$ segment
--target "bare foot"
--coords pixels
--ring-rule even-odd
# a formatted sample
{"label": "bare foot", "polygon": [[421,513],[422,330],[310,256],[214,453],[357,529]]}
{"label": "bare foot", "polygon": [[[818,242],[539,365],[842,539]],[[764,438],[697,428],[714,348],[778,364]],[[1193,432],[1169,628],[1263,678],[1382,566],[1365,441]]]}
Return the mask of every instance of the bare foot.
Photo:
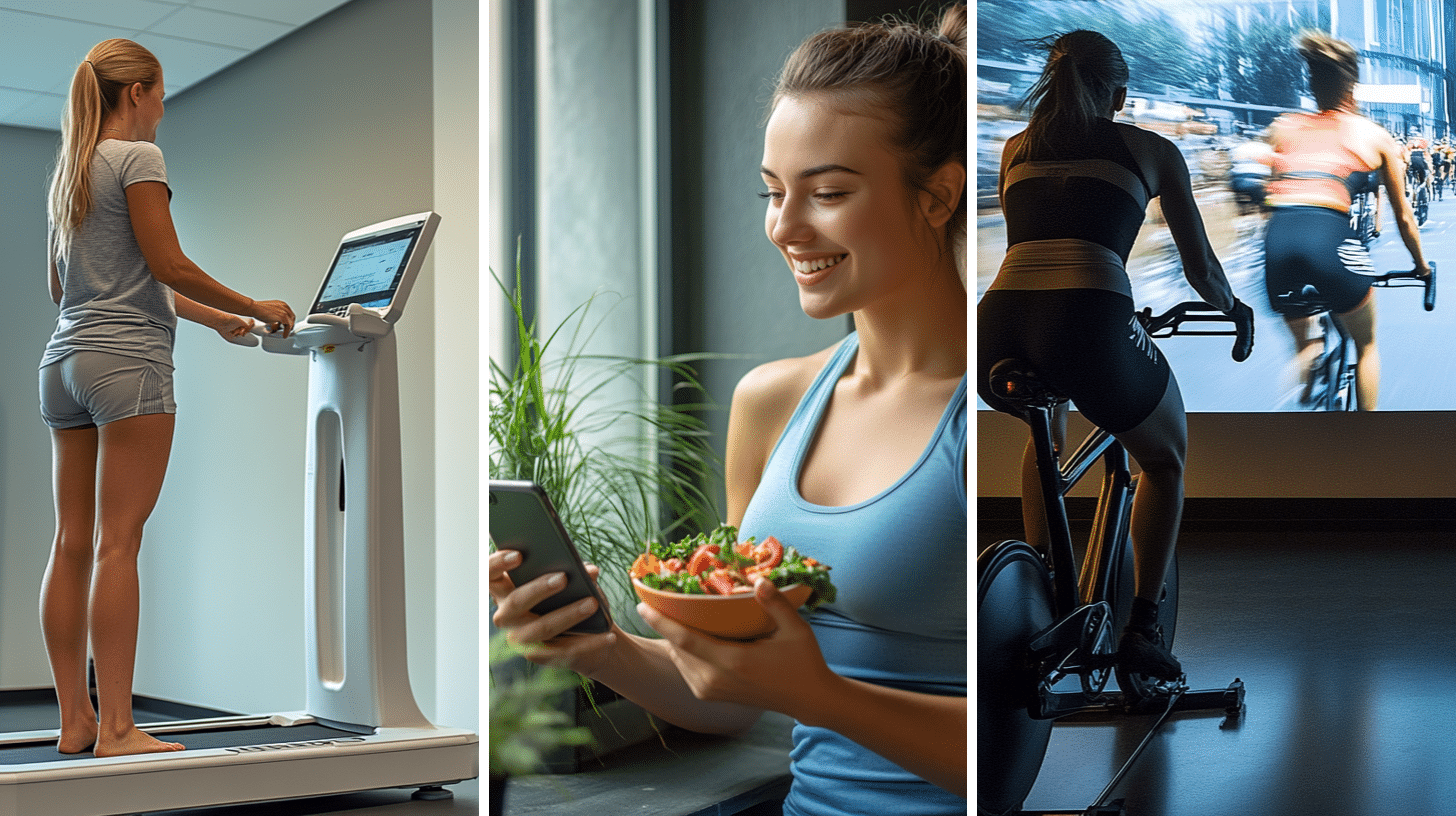
{"label": "bare foot", "polygon": [[164,742],[133,728],[118,737],[98,737],[93,755],[103,757],[182,751],[185,747],[178,743]]}
{"label": "bare foot", "polygon": [[85,723],[72,728],[63,727],[57,745],[58,752],[65,754],[77,754],[90,751],[96,742],[98,729],[97,723],[93,720],[87,728]]}

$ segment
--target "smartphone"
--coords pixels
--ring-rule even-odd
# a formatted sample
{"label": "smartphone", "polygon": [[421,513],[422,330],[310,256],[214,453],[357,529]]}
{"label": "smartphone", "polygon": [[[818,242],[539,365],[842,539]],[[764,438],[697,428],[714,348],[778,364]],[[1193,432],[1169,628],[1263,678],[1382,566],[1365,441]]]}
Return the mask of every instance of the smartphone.
{"label": "smartphone", "polygon": [[488,534],[497,549],[519,551],[523,561],[508,573],[517,587],[547,573],[563,572],[568,581],[561,591],[537,604],[531,611],[540,615],[588,598],[596,598],[599,606],[593,615],[571,628],[569,632],[600,633],[609,631],[611,622],[606,599],[586,571],[584,564],[544,489],[532,482],[522,481],[489,480]]}

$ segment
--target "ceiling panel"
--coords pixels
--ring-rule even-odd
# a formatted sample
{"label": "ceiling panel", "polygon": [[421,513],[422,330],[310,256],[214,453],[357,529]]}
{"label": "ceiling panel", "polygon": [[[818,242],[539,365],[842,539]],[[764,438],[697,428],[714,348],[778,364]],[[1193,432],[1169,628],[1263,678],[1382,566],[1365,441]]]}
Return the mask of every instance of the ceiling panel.
{"label": "ceiling panel", "polygon": [[337,0],[247,0],[247,2],[235,2],[235,0],[197,0],[187,4],[196,7],[253,16],[267,20],[282,22],[297,27],[309,22],[341,5]]}
{"label": "ceiling panel", "polygon": [[67,2],[63,0],[6,0],[0,8],[56,19],[67,19],[126,29],[145,29],[177,11],[181,3],[162,0],[115,0],[80,2]]}
{"label": "ceiling panel", "polygon": [[0,0],[0,125],[59,130],[62,105],[76,67],[94,44],[112,37],[131,38],[154,52],[163,64],[166,92],[173,99],[190,87],[349,1],[345,0],[101,0]]}
{"label": "ceiling panel", "polygon": [[150,32],[159,35],[229,46],[250,51],[263,47],[293,30],[295,26],[281,22],[200,8],[186,7],[151,27]]}

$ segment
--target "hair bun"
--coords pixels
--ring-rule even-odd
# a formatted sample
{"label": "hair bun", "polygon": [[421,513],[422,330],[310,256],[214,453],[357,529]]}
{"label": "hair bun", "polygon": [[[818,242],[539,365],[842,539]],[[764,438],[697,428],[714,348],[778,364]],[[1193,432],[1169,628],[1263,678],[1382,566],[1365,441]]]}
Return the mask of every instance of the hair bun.
{"label": "hair bun", "polygon": [[938,34],[960,50],[964,52],[967,48],[968,9],[965,3],[956,3],[947,8],[941,18]]}

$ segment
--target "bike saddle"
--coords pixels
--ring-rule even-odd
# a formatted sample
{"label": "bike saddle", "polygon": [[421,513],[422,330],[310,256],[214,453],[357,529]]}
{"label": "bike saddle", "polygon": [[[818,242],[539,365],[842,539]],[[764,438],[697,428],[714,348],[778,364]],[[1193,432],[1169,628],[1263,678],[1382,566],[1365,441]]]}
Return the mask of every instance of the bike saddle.
{"label": "bike saddle", "polygon": [[990,386],[992,393],[1013,404],[1027,408],[1048,408],[1065,401],[1066,397],[1057,392],[1041,378],[1031,365],[1019,359],[1006,358],[992,366],[989,373]]}
{"label": "bike saddle", "polygon": [[1315,315],[1331,310],[1331,306],[1315,286],[1310,284],[1305,284],[1297,294],[1291,290],[1274,296],[1273,303],[1276,311],[1283,315],[1302,316],[1306,317]]}

